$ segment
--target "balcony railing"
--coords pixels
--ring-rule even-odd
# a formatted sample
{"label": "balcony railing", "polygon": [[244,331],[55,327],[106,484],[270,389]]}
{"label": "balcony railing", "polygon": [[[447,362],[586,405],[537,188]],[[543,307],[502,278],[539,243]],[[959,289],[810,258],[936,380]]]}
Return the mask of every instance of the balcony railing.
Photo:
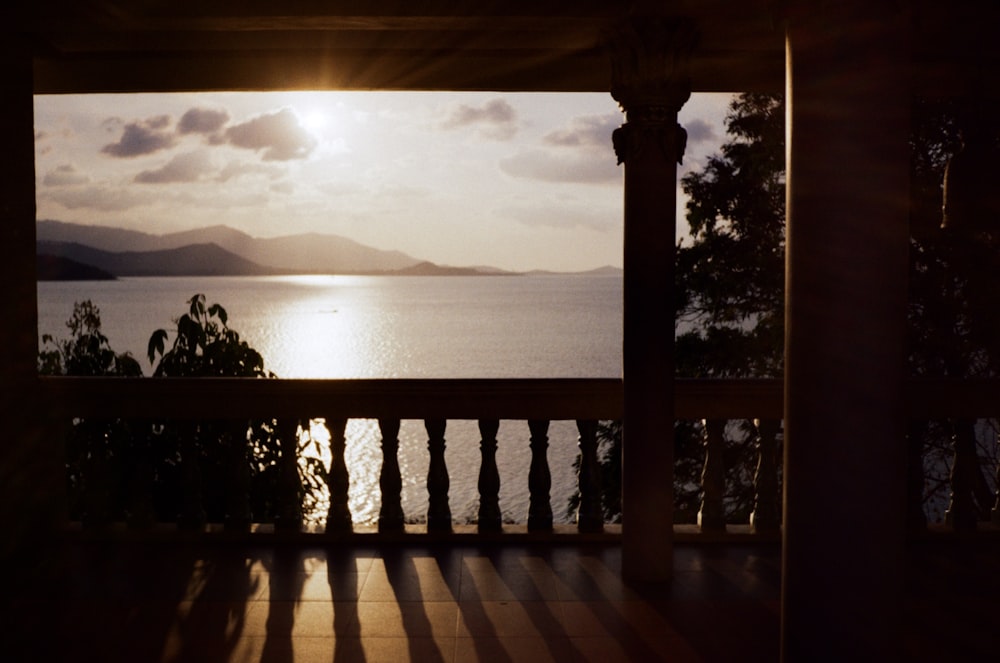
{"label": "balcony railing", "polygon": [[[275,529],[299,530],[301,522],[296,430],[300,421],[323,417],[330,432],[331,465],[326,477],[330,500],[324,528],[326,533],[350,533],[354,527],[348,507],[350,472],[344,461],[345,427],[349,419],[378,419],[383,454],[379,478],[382,501],[377,524],[380,533],[403,532],[406,520],[425,517],[427,532],[452,531],[448,492],[450,476],[444,457],[444,433],[447,420],[477,420],[480,437],[477,531],[482,534],[503,532],[499,502],[500,478],[496,462],[496,438],[499,420],[527,421],[525,436],[530,450],[528,532],[547,532],[553,529],[550,470],[546,453],[548,424],[553,420],[576,421],[581,459],[577,486],[581,501],[576,524],[580,532],[600,532],[604,529],[597,461],[596,422],[621,419],[623,410],[622,381],[611,379],[358,380],[152,379],[43,377],[31,384],[40,411],[52,426],[76,418],[96,420],[150,420],[234,422],[237,429],[251,419],[274,418],[281,446]],[[783,398],[780,380],[678,380],[675,384],[674,418],[703,421],[705,455],[701,477],[698,531],[702,534],[726,532],[724,438],[730,420],[754,420],[753,435],[745,441],[755,445],[757,460],[753,480],[753,508],[747,523],[752,534],[775,534],[780,531],[780,453]],[[1000,415],[1000,384],[994,381],[912,380],[907,387],[910,418],[964,421]],[[427,514],[404,514],[400,502],[402,477],[397,459],[400,420],[423,420],[428,436]],[[983,484],[972,479],[983,471],[966,439],[956,435],[948,519],[956,529],[974,529],[983,516],[974,504],[983,502]],[[247,479],[236,460],[230,477],[236,501],[227,506],[227,527],[247,529],[252,518],[243,497]],[[911,444],[911,512],[920,511],[922,473],[919,443]],[[184,501],[192,522],[199,525],[197,496]],[[926,524],[915,514],[915,529]],[[230,439],[245,438],[238,429]],[[242,450],[234,458],[246,458]],[[994,505],[994,520],[1000,512]]]}

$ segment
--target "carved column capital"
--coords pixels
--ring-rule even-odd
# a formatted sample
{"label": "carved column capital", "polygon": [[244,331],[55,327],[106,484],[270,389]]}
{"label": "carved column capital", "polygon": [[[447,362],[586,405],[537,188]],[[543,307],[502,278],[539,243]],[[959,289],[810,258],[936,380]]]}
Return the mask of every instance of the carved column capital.
{"label": "carved column capital", "polygon": [[683,18],[671,18],[659,16],[635,16],[621,24],[607,36],[606,43],[610,53],[612,65],[611,95],[618,102],[630,121],[664,122],[677,113],[690,96],[691,83],[688,68],[690,56],[697,42],[697,32],[693,21]]}
{"label": "carved column capital", "polygon": [[687,19],[650,16],[631,18],[609,34],[607,40],[612,62],[611,94],[626,114],[627,123],[613,133],[613,142],[619,165],[639,154],[644,145],[658,145],[670,159],[681,163],[686,145],[687,132],[676,122],[677,113],[690,96],[691,86],[687,63],[697,41],[697,33],[693,22]]}

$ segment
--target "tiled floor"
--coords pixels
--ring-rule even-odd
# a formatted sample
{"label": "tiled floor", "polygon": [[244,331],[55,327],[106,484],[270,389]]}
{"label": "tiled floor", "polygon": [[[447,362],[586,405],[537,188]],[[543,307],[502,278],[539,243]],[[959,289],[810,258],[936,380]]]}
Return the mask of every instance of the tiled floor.
{"label": "tiled floor", "polygon": [[[621,582],[621,549],[612,545],[385,546],[378,548],[309,548],[288,544],[254,547],[223,544],[194,548],[180,544],[75,543],[36,557],[28,568],[8,568],[0,618],[0,661],[86,661],[142,663],[146,661],[277,662],[435,662],[630,661],[777,661],[779,637],[779,546],[772,544],[681,544],[675,554],[675,580],[668,586],[634,587]],[[909,561],[906,648],[913,661],[990,660],[1000,611],[1000,557],[997,546],[966,548],[930,545],[914,550]]]}
{"label": "tiled floor", "polygon": [[378,550],[329,550],[282,546],[256,550],[228,547],[194,550],[178,546],[76,544],[73,554],[47,563],[40,583],[24,578],[15,581],[2,651],[19,652],[16,660],[61,661],[318,661],[521,662],[737,660],[774,661],[778,650],[778,567],[776,546],[684,548],[677,553],[677,580],[668,587],[631,588],[620,581],[620,550],[613,546],[388,547]]}

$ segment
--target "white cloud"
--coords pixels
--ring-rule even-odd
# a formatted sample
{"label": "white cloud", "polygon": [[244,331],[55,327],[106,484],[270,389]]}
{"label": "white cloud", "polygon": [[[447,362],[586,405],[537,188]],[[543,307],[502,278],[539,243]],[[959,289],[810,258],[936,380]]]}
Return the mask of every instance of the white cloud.
{"label": "white cloud", "polygon": [[59,187],[81,185],[88,183],[91,179],[77,170],[72,164],[63,164],[48,172],[44,177],[42,181],[43,185],[53,187]]}
{"label": "white cloud", "polygon": [[201,134],[214,134],[222,129],[230,118],[229,113],[222,109],[217,110],[204,108],[191,108],[183,114],[178,123],[177,129],[179,133],[184,134],[196,133]]}
{"label": "white cloud", "polygon": [[235,179],[247,176],[259,175],[271,179],[278,179],[284,175],[284,170],[280,166],[237,161],[230,161],[217,175],[216,180],[223,183]]}
{"label": "white cloud", "polygon": [[452,108],[448,113],[447,119],[441,124],[442,128],[449,130],[470,127],[477,127],[481,136],[496,140],[507,140],[513,137],[517,131],[517,112],[505,99],[497,98],[488,101],[477,107],[466,104],[460,104]]}
{"label": "white cloud", "polygon": [[284,161],[307,158],[317,145],[316,140],[301,124],[298,118],[291,109],[285,108],[276,112],[260,115],[245,122],[228,128],[224,135],[230,144],[242,148],[263,152],[262,158],[266,161]]}
{"label": "white cloud", "polygon": [[[170,123],[170,116],[162,115],[143,120],[132,122],[125,125],[122,135],[117,142],[107,144],[102,148],[101,152],[115,157],[126,158],[149,154],[172,147],[176,142],[175,134],[167,130]],[[105,126],[109,126],[116,119],[105,121]]]}
{"label": "white cloud", "polygon": [[620,211],[598,209],[577,204],[556,204],[544,202],[538,205],[510,207],[499,210],[500,214],[531,227],[546,227],[561,230],[584,229],[600,232],[607,232],[619,228],[622,222]]}
{"label": "white cloud", "polygon": [[45,198],[51,200],[68,209],[90,209],[102,212],[122,212],[151,202],[148,198],[135,193],[133,189],[113,188],[102,186],[89,186],[81,188],[56,189],[46,194]]}
{"label": "white cloud", "polygon": [[566,127],[555,130],[543,136],[543,142],[552,146],[591,149],[595,148],[604,151],[611,151],[611,133],[622,124],[622,117],[620,113],[608,113],[610,114],[580,116],[572,118]]}
{"label": "white cloud", "polygon": [[499,166],[503,172],[513,177],[539,180],[548,182],[592,184],[615,184],[621,181],[621,170],[616,166],[610,134],[621,124],[621,116],[618,112],[609,114],[578,116],[570,119],[567,124],[544,135],[538,148],[526,149],[500,161]]}
{"label": "white cloud", "polygon": [[198,181],[203,176],[211,172],[213,168],[211,159],[205,151],[197,151],[177,155],[159,169],[142,171],[133,180],[138,183],[151,183],[155,184],[172,183],[188,183]]}
{"label": "white cloud", "polygon": [[499,162],[501,171],[512,177],[541,180],[546,182],[592,184],[620,184],[622,176],[620,168],[616,165],[613,153],[609,150],[608,154],[557,154],[547,150],[535,149],[520,152]]}

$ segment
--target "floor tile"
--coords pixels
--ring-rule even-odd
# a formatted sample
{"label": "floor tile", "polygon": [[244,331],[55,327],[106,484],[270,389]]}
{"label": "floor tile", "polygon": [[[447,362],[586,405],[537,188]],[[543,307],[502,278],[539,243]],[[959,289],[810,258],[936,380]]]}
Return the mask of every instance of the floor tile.
{"label": "floor tile", "polygon": [[461,601],[459,605],[459,620],[457,633],[459,637],[535,637],[566,636],[562,616],[562,607],[560,602],[532,601],[528,602],[506,601]]}
{"label": "floor tile", "polygon": [[453,602],[362,602],[357,604],[357,616],[361,637],[427,637],[432,636],[455,637],[458,617],[458,605]]}
{"label": "floor tile", "polygon": [[463,663],[570,663],[578,658],[579,653],[570,639],[561,637],[548,638],[536,637],[460,637],[456,640],[455,661]]}

